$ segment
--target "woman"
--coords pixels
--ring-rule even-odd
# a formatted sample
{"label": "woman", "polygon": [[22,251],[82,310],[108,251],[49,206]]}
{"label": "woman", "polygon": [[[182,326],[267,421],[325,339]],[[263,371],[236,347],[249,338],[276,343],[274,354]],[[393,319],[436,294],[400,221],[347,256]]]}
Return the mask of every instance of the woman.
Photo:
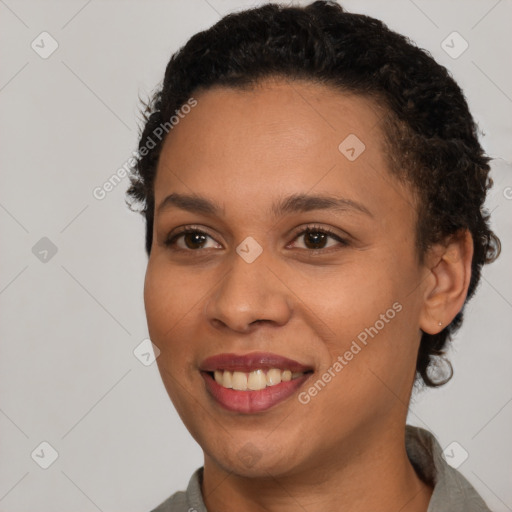
{"label": "woman", "polygon": [[149,257],[145,285],[145,301],[150,337],[161,352],[157,360],[165,388],[185,425],[204,451],[204,465],[192,476],[187,491],[174,494],[154,511],[309,510],[449,511],[489,511],[467,480],[443,460],[440,446],[430,432],[405,424],[414,381],[437,387],[451,378],[451,368],[442,375],[442,354],[452,334],[461,326],[464,305],[476,290],[482,265],[496,259],[500,247],[482,207],[490,185],[488,160],[477,139],[475,125],[459,86],[431,57],[375,19],[346,12],[334,2],[317,2],[305,7],[284,7],[272,4],[226,16],[213,27],[194,36],[168,63],[163,84],[149,105],[129,196],[141,203],[147,226],[146,247]]}

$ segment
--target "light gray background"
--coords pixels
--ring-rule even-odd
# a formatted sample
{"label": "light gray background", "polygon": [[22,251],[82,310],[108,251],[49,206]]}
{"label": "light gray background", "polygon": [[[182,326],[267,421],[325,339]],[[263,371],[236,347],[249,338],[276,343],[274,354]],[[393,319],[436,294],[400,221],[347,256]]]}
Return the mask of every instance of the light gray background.
{"label": "light gray background", "polygon": [[[0,274],[1,354],[0,361],[0,512],[133,511],[150,510],[173,492],[185,487],[192,472],[202,464],[202,452],[182,425],[165,392],[155,364],[144,366],[132,352],[147,335],[142,295],[145,262],[143,218],[124,207],[127,178],[100,202],[91,194],[125,163],[137,146],[138,95],[151,92],[163,76],[168,58],[193,34],[210,26],[227,12],[251,6],[253,2],[219,0],[141,1],[46,1],[0,0],[0,36],[2,65],[0,71],[1,157],[0,220],[2,251]],[[444,448],[455,440],[470,455],[460,468],[495,511],[512,510],[511,462],[512,458],[512,379],[511,372],[512,292],[510,271],[512,184],[511,167],[512,77],[510,63],[512,2],[508,1],[364,1],[342,2],[349,10],[373,15],[416,41],[449,69],[462,86],[484,134],[483,145],[492,156],[495,185],[487,205],[493,212],[493,225],[503,240],[502,259],[485,269],[480,290],[468,308],[467,319],[449,354],[456,370],[453,381],[440,390],[422,392],[414,398],[409,421],[434,431]],[[455,60],[440,47],[443,40],[455,30],[469,43],[469,48]],[[48,469],[42,469],[30,456],[43,440],[48,442],[60,455]],[[30,47],[42,31],[48,31],[60,47],[45,60]],[[42,263],[31,250],[42,237],[48,237],[57,248],[57,254]]]}

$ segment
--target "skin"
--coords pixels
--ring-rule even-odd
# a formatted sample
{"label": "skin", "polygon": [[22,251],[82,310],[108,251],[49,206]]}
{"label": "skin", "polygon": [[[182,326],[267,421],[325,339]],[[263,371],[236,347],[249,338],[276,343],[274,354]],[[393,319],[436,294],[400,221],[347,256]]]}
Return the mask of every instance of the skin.
{"label": "skin", "polygon": [[[471,236],[466,232],[431,249],[421,264],[414,245],[416,205],[412,191],[394,178],[388,168],[379,120],[385,112],[371,100],[307,82],[268,79],[249,90],[216,87],[193,95],[199,104],[168,135],[160,157],[154,189],[156,206],[154,236],[145,282],[145,303],[151,340],[162,350],[157,362],[166,389],[188,430],[205,451],[203,494],[208,511],[294,511],[301,507],[309,512],[347,510],[426,511],[433,488],[419,479],[405,453],[404,431],[421,331],[435,333],[452,320],[464,303],[469,283],[472,252]],[[373,325],[397,301],[403,308],[307,405],[299,402],[296,393],[273,408],[257,414],[241,414],[222,409],[208,394],[198,368],[204,358],[221,353],[273,352],[313,367],[315,372],[298,392],[306,390],[347,350],[360,332]],[[342,197],[361,204],[370,214],[349,208],[344,211],[316,210],[273,216],[269,206],[287,195],[300,194]],[[173,205],[158,207],[170,193],[193,194],[218,202],[222,210],[216,215],[184,210]],[[187,245],[182,235],[172,247],[164,243],[181,227],[192,224],[209,235],[203,244]],[[346,245],[328,237],[314,252],[302,230],[311,225],[330,230],[347,241]],[[337,147],[352,132],[367,146],[355,161],[349,161]],[[236,247],[250,235],[264,250],[250,265],[235,252]],[[250,462],[240,456],[249,452]]]}

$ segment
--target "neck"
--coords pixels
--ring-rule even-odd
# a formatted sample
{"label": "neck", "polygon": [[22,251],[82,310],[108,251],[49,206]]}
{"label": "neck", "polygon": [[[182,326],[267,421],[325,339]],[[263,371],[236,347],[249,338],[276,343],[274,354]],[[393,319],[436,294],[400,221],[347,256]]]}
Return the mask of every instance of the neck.
{"label": "neck", "polygon": [[358,440],[352,439],[345,441],[335,453],[332,449],[330,456],[324,454],[303,464],[307,469],[300,468],[284,475],[275,475],[269,470],[266,476],[256,478],[241,476],[223,469],[212,459],[205,455],[203,479],[203,497],[208,510],[228,512],[243,510],[250,512],[281,512],[296,511],[299,506],[312,512],[375,510],[382,512],[395,512],[402,509],[411,512],[426,512],[433,489],[421,480],[410,463],[405,448],[405,425],[391,429],[382,429],[378,435],[358,434]]}

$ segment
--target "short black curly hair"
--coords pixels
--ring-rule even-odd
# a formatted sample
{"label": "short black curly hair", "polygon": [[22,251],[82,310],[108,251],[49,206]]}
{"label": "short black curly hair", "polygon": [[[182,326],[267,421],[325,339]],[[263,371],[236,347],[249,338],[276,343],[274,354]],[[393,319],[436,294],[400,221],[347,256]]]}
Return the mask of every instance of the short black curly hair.
{"label": "short black curly hair", "polygon": [[[195,35],[170,59],[166,69],[163,84],[145,105],[144,124],[140,138],[138,155],[130,177],[131,185],[127,192],[130,205],[140,202],[146,222],[146,252],[151,253],[154,213],[154,183],[158,161],[165,137],[154,138],[155,130],[167,123],[196,91],[214,86],[237,88],[250,87],[265,78],[303,79],[377,100],[389,112],[382,121],[391,173],[408,183],[418,199],[418,214],[416,242],[420,261],[431,245],[467,229],[473,237],[474,249],[471,278],[466,302],[472,297],[479,282],[482,264],[494,261],[500,253],[500,241],[489,227],[489,213],[483,208],[486,194],[491,185],[489,160],[478,141],[476,126],[462,91],[445,68],[405,37],[392,31],[380,21],[364,15],[349,13],[334,1],[316,1],[303,7],[269,4],[227,15],[210,28]],[[463,307],[451,323],[436,335],[422,333],[416,368],[417,374],[427,386],[440,386],[451,378],[453,371],[449,363],[449,375],[437,380],[432,373],[444,359],[444,349],[454,332],[462,325]]]}

